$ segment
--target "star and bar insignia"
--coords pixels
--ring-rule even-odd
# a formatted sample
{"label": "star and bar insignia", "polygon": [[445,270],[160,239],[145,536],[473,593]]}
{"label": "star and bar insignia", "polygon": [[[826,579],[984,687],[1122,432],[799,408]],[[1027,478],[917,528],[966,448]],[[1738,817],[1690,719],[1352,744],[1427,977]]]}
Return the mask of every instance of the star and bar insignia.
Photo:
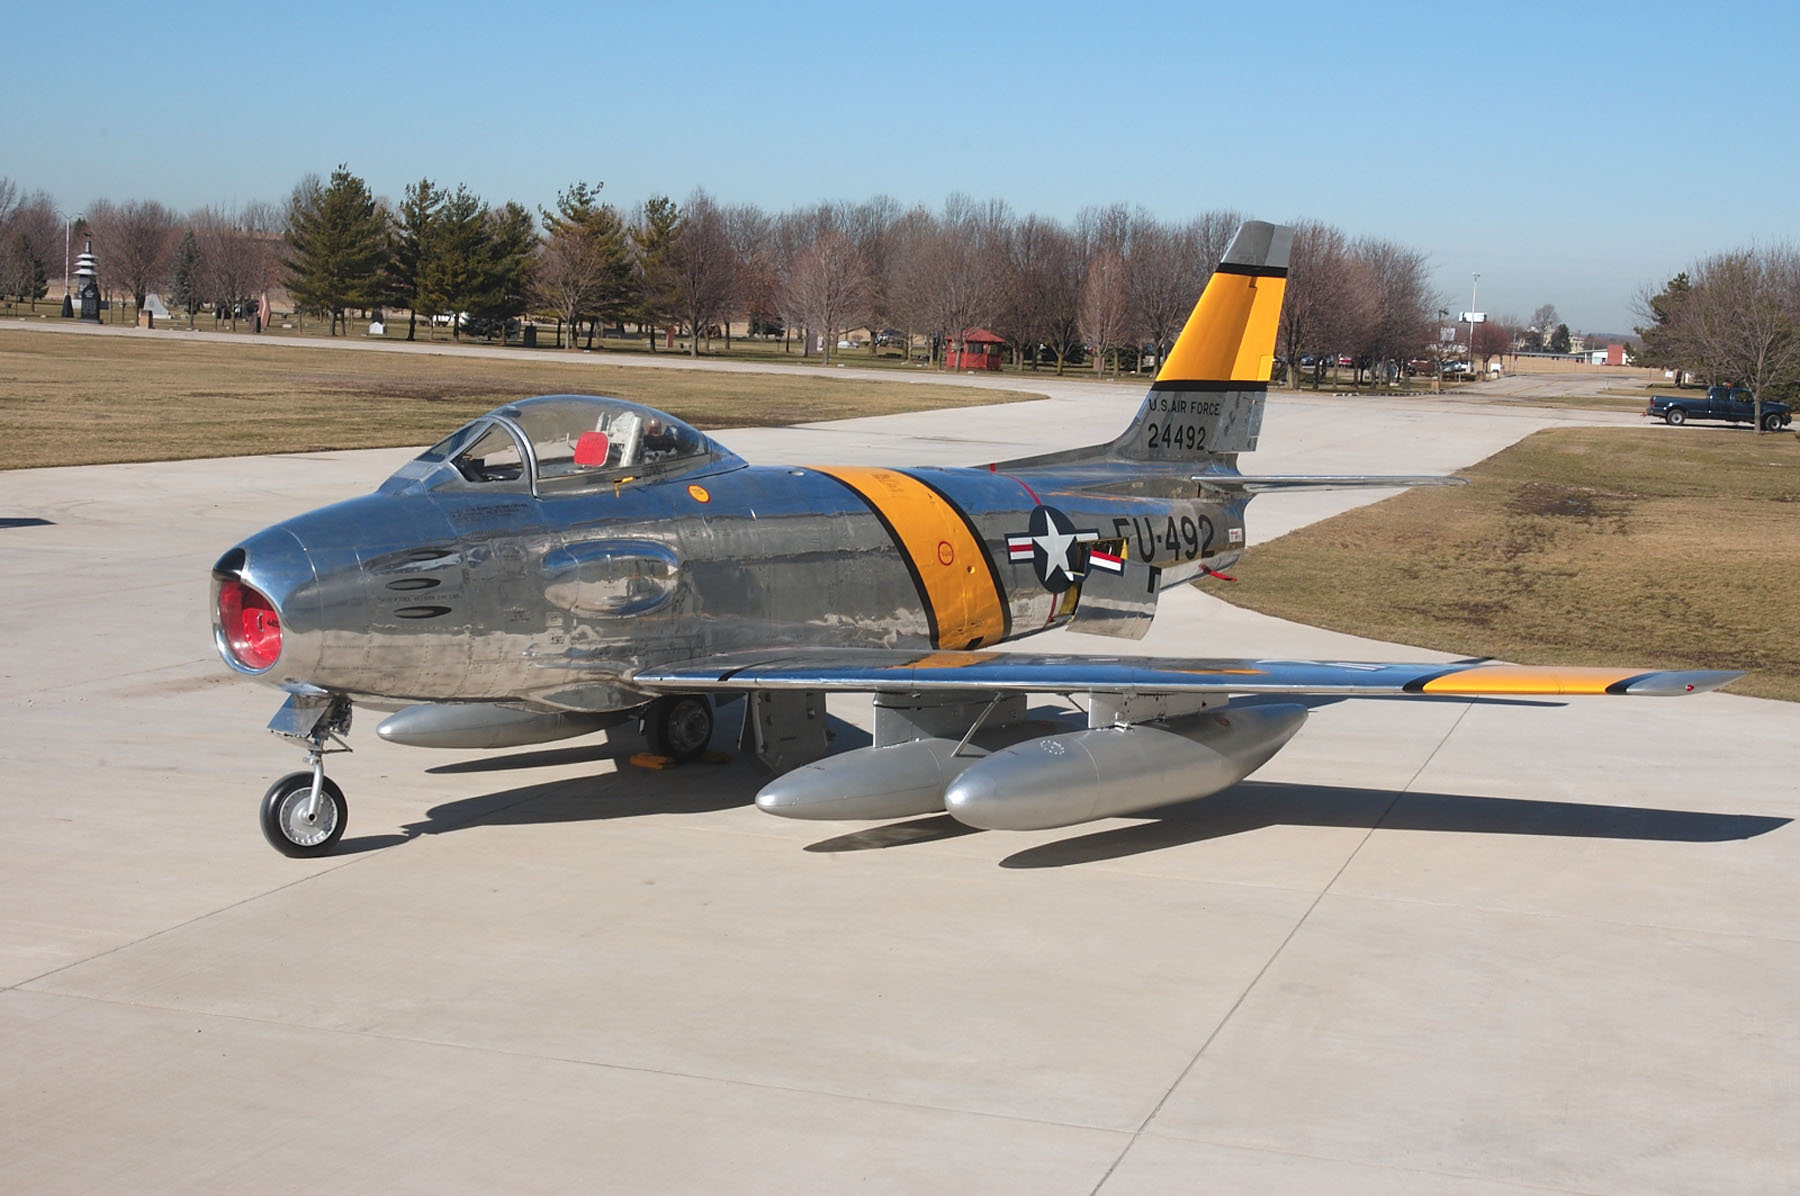
{"label": "star and bar insignia", "polygon": [[1077,546],[1097,540],[1100,533],[1094,529],[1077,529],[1063,513],[1051,507],[1039,505],[1029,515],[1027,532],[1007,535],[1008,559],[1015,563],[1032,562],[1038,580],[1051,593],[1062,593],[1085,575],[1086,554],[1078,553]]}

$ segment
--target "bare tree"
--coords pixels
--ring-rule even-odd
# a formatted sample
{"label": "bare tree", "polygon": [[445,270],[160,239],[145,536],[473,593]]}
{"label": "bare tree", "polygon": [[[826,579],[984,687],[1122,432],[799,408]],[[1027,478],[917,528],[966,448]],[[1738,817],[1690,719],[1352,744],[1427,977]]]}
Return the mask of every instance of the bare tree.
{"label": "bare tree", "polygon": [[[1158,222],[1140,209],[1130,218],[1123,241],[1130,312],[1128,322],[1132,332],[1148,340],[1159,363],[1166,356],[1186,322],[1205,284],[1217,267],[1242,219],[1236,212],[1211,211],[1179,227]],[[1104,239],[1110,239],[1117,209],[1100,209],[1095,231]]]}
{"label": "bare tree", "polygon": [[1005,251],[1005,233],[1013,221],[1009,210],[1001,201],[977,202],[959,194],[951,196],[933,227],[915,238],[910,248],[906,280],[912,307],[922,318],[923,325],[942,336],[945,348],[960,347],[962,337],[971,329],[993,318],[998,306]]}
{"label": "bare tree", "polygon": [[1132,247],[1131,238],[1134,228],[1131,212],[1122,203],[1103,206],[1088,206],[1078,211],[1074,226],[1074,231],[1083,252],[1091,256],[1110,251],[1123,260],[1129,256]]}
{"label": "bare tree", "polygon": [[905,213],[898,201],[884,194],[850,207],[843,212],[843,224],[867,267],[870,280],[869,314],[871,335],[869,349],[872,356],[878,351],[879,330],[874,324],[886,325],[894,320],[896,304],[889,292],[891,273],[889,264],[896,240],[893,231]]}
{"label": "bare tree", "polygon": [[1036,276],[1042,289],[1043,323],[1039,334],[1045,346],[1056,359],[1057,374],[1063,374],[1068,360],[1080,351],[1082,340],[1079,311],[1085,271],[1084,259],[1073,235],[1058,227],[1047,243],[1043,266]]}
{"label": "bare tree", "polygon": [[216,208],[202,209],[190,218],[200,252],[199,284],[202,294],[214,304],[215,320],[224,317],[235,332],[239,316],[273,281],[279,258],[281,214],[270,204],[252,202],[235,211]]}
{"label": "bare tree", "polygon": [[1197,265],[1183,231],[1163,224],[1141,209],[1133,217],[1130,237],[1131,253],[1126,274],[1128,322],[1132,332],[1151,342],[1151,350],[1160,360],[1177,336],[1204,279],[1194,280]]}
{"label": "bare tree", "polygon": [[578,348],[576,331],[585,313],[591,309],[599,290],[602,277],[602,268],[588,240],[574,236],[552,236],[544,244],[531,280],[531,293],[535,302],[555,313],[568,330],[567,349]]}
{"label": "bare tree", "polygon": [[1472,356],[1480,360],[1483,373],[1488,371],[1494,358],[1511,352],[1515,336],[1515,328],[1505,319],[1491,318],[1475,325],[1471,345]]}
{"label": "bare tree", "polygon": [[[1105,248],[1089,261],[1078,309],[1078,321],[1082,333],[1094,347],[1094,368],[1097,376],[1103,374],[1105,357],[1109,350],[1115,350],[1125,337],[1129,305],[1124,258],[1116,249]],[[1115,375],[1117,371],[1117,357],[1115,352]]]}
{"label": "bare tree", "polygon": [[[738,284],[734,292],[734,311],[744,317],[749,335],[771,332],[780,320],[780,285],[773,246],[775,221],[755,203],[732,206],[726,213],[726,229],[738,273]],[[725,327],[727,352],[730,346],[730,323],[728,317]]]}
{"label": "bare tree", "polygon": [[1763,400],[1771,387],[1800,379],[1800,252],[1787,243],[1768,248],[1736,250],[1702,259],[1689,272],[1691,287],[1680,318],[1689,322],[1688,340],[1701,366],[1714,380],[1745,386],[1752,392],[1756,431],[1763,432]]}
{"label": "bare tree", "polygon": [[[904,331],[909,353],[915,332],[935,331],[931,300],[932,282],[930,275],[939,227],[936,216],[922,206],[916,206],[901,215],[889,229],[884,291],[888,317]],[[930,351],[932,364],[938,359],[935,340]]]}
{"label": "bare tree", "polygon": [[1361,238],[1351,247],[1351,255],[1366,269],[1374,294],[1374,310],[1361,343],[1356,346],[1358,376],[1366,363],[1370,368],[1393,362],[1396,375],[1406,362],[1419,355],[1431,341],[1434,314],[1439,302],[1428,281],[1428,262],[1426,254],[1383,239]]}
{"label": "bare tree", "polygon": [[21,198],[15,189],[9,196],[3,189],[11,186],[10,180],[0,179],[0,208],[6,209],[0,216],[0,295],[9,295],[32,304],[46,294],[63,246],[64,226],[49,195],[42,190]]}
{"label": "bare tree", "polygon": [[801,317],[807,328],[822,333],[824,360],[828,365],[836,331],[857,326],[867,318],[870,284],[867,268],[847,234],[831,228],[797,256],[787,281],[786,305]]}
{"label": "bare tree", "polygon": [[1378,300],[1375,281],[1368,267],[1352,257],[1343,231],[1316,221],[1296,221],[1279,331],[1280,344],[1287,361],[1290,386],[1298,388],[1301,358],[1313,358],[1316,380],[1322,377],[1326,363],[1335,366],[1338,353],[1364,343],[1376,318]]}
{"label": "bare tree", "polygon": [[783,315],[785,352],[792,331],[797,328],[802,332],[802,357],[809,356],[811,339],[807,325],[807,313],[794,305],[793,299],[802,291],[795,284],[795,273],[803,259],[827,232],[843,234],[839,211],[834,205],[822,204],[809,208],[789,209],[774,220],[770,253]]}
{"label": "bare tree", "polygon": [[1236,210],[1210,210],[1191,221],[1187,232],[1193,238],[1207,277],[1216,270],[1237,230],[1245,221],[1245,217]]}
{"label": "bare tree", "polygon": [[1081,343],[1077,315],[1081,280],[1080,261],[1070,234],[1053,221],[1032,214],[1015,224],[1006,236],[1004,269],[1002,273],[996,330],[1007,337],[1036,370],[1041,352],[1047,349],[1056,359],[1058,374],[1062,373],[1068,354]]}
{"label": "bare tree", "polygon": [[697,189],[687,200],[680,229],[668,262],[672,308],[690,332],[690,356],[698,358],[700,337],[707,335],[711,325],[728,315],[737,281],[737,265],[726,214],[704,190]]}
{"label": "bare tree", "polygon": [[156,201],[134,200],[118,205],[103,199],[88,208],[87,217],[92,228],[97,252],[106,268],[106,274],[132,294],[136,306],[141,309],[149,292],[162,287],[167,279],[177,235],[175,215]]}

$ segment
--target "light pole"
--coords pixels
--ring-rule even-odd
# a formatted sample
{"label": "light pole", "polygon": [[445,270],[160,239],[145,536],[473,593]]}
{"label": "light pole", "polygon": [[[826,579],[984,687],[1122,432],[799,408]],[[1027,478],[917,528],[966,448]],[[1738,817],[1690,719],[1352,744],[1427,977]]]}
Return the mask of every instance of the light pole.
{"label": "light pole", "polygon": [[1475,353],[1474,340],[1475,316],[1477,311],[1476,298],[1480,274],[1472,273],[1471,303],[1469,310],[1470,339],[1469,344],[1469,360],[1470,376],[1473,376]]}
{"label": "light pole", "polygon": [[72,317],[72,294],[70,284],[70,243],[73,220],[81,217],[79,213],[72,216],[58,209],[57,214],[65,220],[65,290],[62,316],[66,318]]}
{"label": "light pole", "polygon": [[65,297],[70,296],[70,244],[73,220],[79,217],[80,213],[72,216],[58,209],[56,213],[65,220]]}

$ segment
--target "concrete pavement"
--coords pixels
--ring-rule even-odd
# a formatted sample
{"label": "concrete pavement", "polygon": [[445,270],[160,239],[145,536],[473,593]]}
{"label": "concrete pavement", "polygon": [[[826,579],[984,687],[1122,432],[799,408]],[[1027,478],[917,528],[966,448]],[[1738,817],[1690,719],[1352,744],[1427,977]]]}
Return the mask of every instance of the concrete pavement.
{"label": "concrete pavement", "polygon": [[[1506,705],[1373,701],[1323,705],[1291,745],[1245,785],[1150,815],[1037,834],[972,833],[941,816],[886,825],[786,823],[749,804],[760,779],[742,763],[651,774],[628,767],[632,735],[490,754],[416,751],[378,743],[365,716],[331,769],[350,797],[343,853],[311,863],[278,857],[256,831],[256,799],[299,754],[262,730],[278,695],[230,675],[212,656],[205,610],[208,566],[236,538],[297,510],[369,489],[408,453],[378,451],[0,473],[0,518],[48,521],[0,528],[0,986],[0,1190],[21,1192],[966,1191],[1068,1192],[1775,1193],[1799,1189],[1800,994],[1800,715],[1792,705],[1733,696]],[[1250,470],[1428,472],[1465,466],[1546,423],[1631,421],[1532,409],[1276,396]],[[754,460],[970,462],[1112,436],[1142,392],[1074,385],[1041,402],[723,436]],[[1418,660],[1431,654],[1266,619],[1189,590],[1169,594],[1145,652]],[[1371,497],[1339,494],[1258,498],[1249,531],[1263,538]],[[833,702],[847,739],[868,722],[866,702]],[[1115,644],[1061,633],[1052,642],[1110,652]]]}

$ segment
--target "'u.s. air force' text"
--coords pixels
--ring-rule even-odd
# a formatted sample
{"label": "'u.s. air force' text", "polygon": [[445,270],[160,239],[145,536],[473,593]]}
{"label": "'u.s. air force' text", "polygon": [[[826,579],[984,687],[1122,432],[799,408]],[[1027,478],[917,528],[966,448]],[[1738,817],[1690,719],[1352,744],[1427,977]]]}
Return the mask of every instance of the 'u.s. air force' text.
{"label": "'u.s. air force' text", "polygon": [[1204,447],[1207,434],[1207,421],[1217,419],[1221,413],[1221,403],[1214,399],[1201,399],[1178,395],[1164,395],[1152,397],[1152,411],[1162,413],[1162,417],[1146,424],[1146,448],[1169,448],[1193,451]]}

